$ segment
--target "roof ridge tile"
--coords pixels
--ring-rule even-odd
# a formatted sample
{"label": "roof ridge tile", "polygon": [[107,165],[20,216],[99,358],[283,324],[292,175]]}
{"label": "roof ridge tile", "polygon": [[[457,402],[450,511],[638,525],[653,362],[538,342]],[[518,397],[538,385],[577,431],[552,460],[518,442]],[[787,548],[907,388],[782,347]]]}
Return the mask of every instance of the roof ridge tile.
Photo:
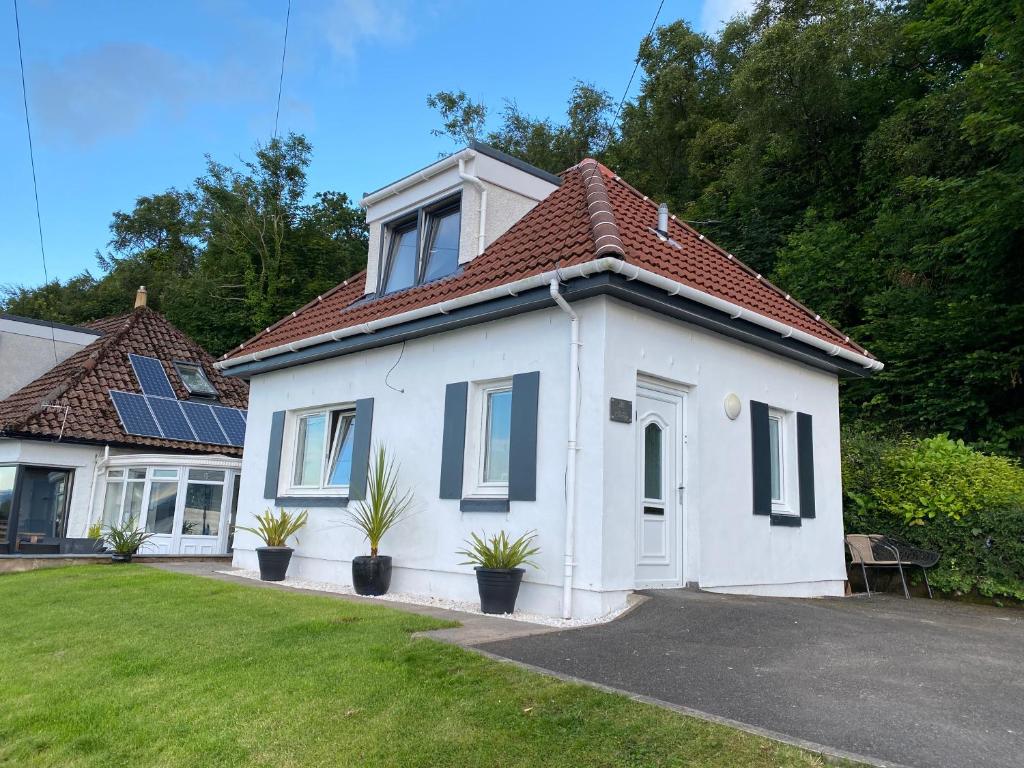
{"label": "roof ridge tile", "polygon": [[608,255],[614,255],[620,258],[625,258],[625,251],[603,176],[600,164],[592,158],[587,158],[578,165],[586,196],[587,211],[589,217],[591,233],[595,246],[595,256],[600,257]]}

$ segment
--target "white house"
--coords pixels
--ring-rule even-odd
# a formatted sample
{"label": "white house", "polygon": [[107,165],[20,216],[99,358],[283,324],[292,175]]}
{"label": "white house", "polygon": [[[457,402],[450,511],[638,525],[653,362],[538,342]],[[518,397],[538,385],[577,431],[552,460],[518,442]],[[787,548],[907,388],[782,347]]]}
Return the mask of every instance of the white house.
{"label": "white house", "polygon": [[[370,229],[368,268],[240,346],[216,364],[224,372],[251,382],[239,512],[241,522],[271,505],[311,511],[289,572],[301,578],[350,584],[350,560],[368,549],[356,532],[344,526],[344,508],[364,495],[370,444],[386,443],[401,464],[401,482],[415,493],[418,512],[386,536],[381,553],[394,556],[394,590],[472,600],[477,595],[474,574],[455,552],[471,531],[537,531],[541,553],[525,578],[518,603],[524,610],[590,617],[618,608],[633,589],[695,586],[714,591],[791,596],[842,595],[845,577],[840,482],[838,376],[863,376],[882,367],[866,350],[591,159],[555,177],[483,145],[476,144],[363,197]],[[233,558],[237,567],[256,568],[255,537],[239,533]]]}
{"label": "white house", "polygon": [[15,554],[90,552],[94,543],[85,539],[90,525],[96,522],[108,526],[131,518],[154,535],[143,551],[170,554],[215,554],[228,552],[245,427],[246,383],[220,375],[206,351],[146,305],[144,288],[139,290],[134,311],[75,328],[9,316],[0,317],[0,467],[0,552]]}

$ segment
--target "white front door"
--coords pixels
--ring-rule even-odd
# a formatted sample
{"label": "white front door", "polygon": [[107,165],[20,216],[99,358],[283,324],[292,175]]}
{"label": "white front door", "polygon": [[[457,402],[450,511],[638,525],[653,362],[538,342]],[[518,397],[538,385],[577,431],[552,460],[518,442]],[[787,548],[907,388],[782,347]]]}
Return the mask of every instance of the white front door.
{"label": "white front door", "polygon": [[682,587],[682,551],[683,513],[685,501],[684,466],[684,393],[654,385],[638,387],[636,412],[637,440],[636,521],[637,525],[636,582],[638,587]]}

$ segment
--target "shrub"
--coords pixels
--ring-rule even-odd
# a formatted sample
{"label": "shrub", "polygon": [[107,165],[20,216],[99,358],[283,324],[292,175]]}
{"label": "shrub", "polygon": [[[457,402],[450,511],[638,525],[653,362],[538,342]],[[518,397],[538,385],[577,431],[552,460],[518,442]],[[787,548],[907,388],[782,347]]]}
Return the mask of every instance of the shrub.
{"label": "shrub", "polygon": [[532,545],[537,535],[535,531],[529,531],[512,541],[503,529],[498,534],[488,537],[485,533],[481,535],[471,532],[470,537],[465,543],[466,549],[456,551],[467,558],[462,564],[488,569],[513,569],[524,565],[537,566],[530,558],[540,552],[539,548]]}
{"label": "shrub", "polygon": [[1024,470],[1016,460],[987,455],[943,435],[920,440],[882,438],[878,436],[850,433],[844,437],[843,451],[844,513],[847,532],[895,534],[918,546],[939,551],[942,557],[930,576],[932,585],[944,591],[962,593],[974,590],[987,597],[1008,597],[1024,601]]}
{"label": "shrub", "polygon": [[296,515],[281,507],[277,516],[268,508],[264,513],[255,515],[255,519],[258,523],[258,527],[235,526],[236,530],[246,531],[257,535],[267,547],[287,547],[287,540],[295,535],[305,524],[308,518],[308,512],[304,510]]}

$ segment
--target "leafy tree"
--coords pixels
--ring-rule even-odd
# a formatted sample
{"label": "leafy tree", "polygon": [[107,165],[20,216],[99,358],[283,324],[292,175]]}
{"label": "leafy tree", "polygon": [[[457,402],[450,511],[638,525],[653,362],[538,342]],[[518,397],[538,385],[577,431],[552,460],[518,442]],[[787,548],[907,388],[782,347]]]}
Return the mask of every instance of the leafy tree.
{"label": "leafy tree", "polygon": [[256,147],[253,159],[244,159],[237,168],[207,158],[206,172],[189,188],[140,197],[131,212],[114,212],[109,253],[96,255],[101,276],[86,272],[61,284],[58,280],[37,288],[7,286],[2,303],[6,312],[76,323],[128,311],[137,285],[147,285],[151,305],[214,354],[224,352],[364,267],[368,240],[363,213],[343,193],[324,191],[307,198],[306,173],[313,150],[304,137],[293,134]]}
{"label": "leafy tree", "polygon": [[[867,429],[897,429],[923,436],[945,432],[991,451],[1024,453],[1024,168],[1024,6],[1014,0],[912,0],[880,3],[869,0],[760,0],[750,13],[736,17],[714,36],[698,33],[682,20],[669,22],[639,42],[638,59],[643,76],[637,95],[623,106],[620,126],[607,125],[608,110],[597,109],[598,120],[531,118],[508,108],[487,141],[555,173],[578,160],[578,152],[561,152],[558,137],[573,135],[573,147],[585,147],[653,198],[663,200],[679,215],[854,336],[886,363],[886,370],[868,379],[843,382],[841,402],[845,419]],[[482,126],[487,109],[474,103],[472,113]]]}

